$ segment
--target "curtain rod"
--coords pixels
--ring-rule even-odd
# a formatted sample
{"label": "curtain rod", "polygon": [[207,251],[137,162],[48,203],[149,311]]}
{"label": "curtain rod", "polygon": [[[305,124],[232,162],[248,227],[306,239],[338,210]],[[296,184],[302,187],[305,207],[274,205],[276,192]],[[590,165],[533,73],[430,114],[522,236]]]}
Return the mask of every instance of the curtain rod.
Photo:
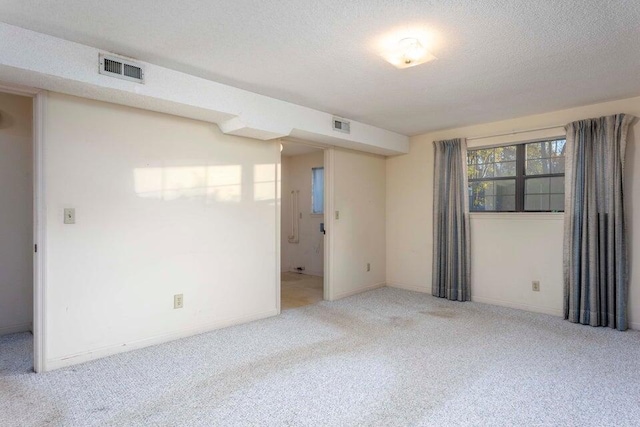
{"label": "curtain rod", "polygon": [[484,139],[503,136],[512,135],[537,131],[547,130],[560,128],[564,128],[564,125],[560,125],[556,126],[551,126],[539,128],[534,128],[525,130],[521,130],[508,132],[497,134],[488,135],[473,137],[466,138],[467,141],[471,140],[475,140]]}

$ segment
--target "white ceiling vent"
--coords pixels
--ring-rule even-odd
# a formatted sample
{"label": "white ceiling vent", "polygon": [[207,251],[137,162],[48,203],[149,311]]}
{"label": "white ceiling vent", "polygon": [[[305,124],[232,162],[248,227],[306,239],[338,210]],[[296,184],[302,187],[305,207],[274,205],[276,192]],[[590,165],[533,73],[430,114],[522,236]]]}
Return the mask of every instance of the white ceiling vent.
{"label": "white ceiling vent", "polygon": [[340,118],[334,117],[333,116],[332,123],[333,130],[349,134],[350,132],[350,122]]}
{"label": "white ceiling vent", "polygon": [[111,55],[100,54],[99,59],[100,60],[99,69],[100,74],[106,75],[139,83],[144,83],[144,71],[142,67],[134,62]]}

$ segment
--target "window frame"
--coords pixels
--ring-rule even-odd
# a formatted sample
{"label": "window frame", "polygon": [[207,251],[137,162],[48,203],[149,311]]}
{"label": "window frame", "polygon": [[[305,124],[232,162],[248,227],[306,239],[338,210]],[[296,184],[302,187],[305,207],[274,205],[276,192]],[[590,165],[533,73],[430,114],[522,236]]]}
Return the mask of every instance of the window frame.
{"label": "window frame", "polygon": [[[466,192],[468,192],[472,182],[481,182],[504,181],[515,180],[515,210],[473,210],[469,207],[469,213],[561,213],[565,210],[525,210],[525,202],[526,180],[534,178],[544,178],[565,177],[565,172],[531,175],[526,175],[526,145],[554,141],[565,140],[566,144],[566,137],[559,137],[548,138],[523,142],[477,147],[467,150],[467,152],[502,147],[516,147],[516,172],[515,176],[501,177],[477,178],[467,178],[469,186]],[[465,173],[468,173],[468,157],[467,157]]]}

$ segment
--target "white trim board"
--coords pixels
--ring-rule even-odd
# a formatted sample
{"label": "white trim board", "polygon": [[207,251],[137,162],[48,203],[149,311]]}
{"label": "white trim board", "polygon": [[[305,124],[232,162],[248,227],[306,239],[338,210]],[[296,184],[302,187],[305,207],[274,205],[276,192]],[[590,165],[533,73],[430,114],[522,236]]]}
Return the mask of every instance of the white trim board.
{"label": "white trim board", "polygon": [[386,286],[386,282],[381,282],[373,285],[368,286],[360,288],[350,291],[344,292],[340,294],[335,295],[332,301],[356,295],[362,293],[381,288]]}
{"label": "white trim board", "polygon": [[[562,311],[551,308],[533,305],[511,302],[498,299],[489,298],[471,295],[471,301],[481,303],[492,305],[518,309],[525,311],[552,315],[557,316],[562,316]],[[431,288],[408,285],[390,282],[387,286],[405,290],[431,294]]]}
{"label": "white trim board", "polygon": [[481,297],[472,295],[471,300],[473,302],[475,302],[504,307],[517,309],[525,311],[538,313],[547,314],[559,317],[563,316],[562,310],[553,308],[507,301],[491,298]]}
{"label": "white trim board", "polygon": [[325,229],[324,242],[324,258],[323,291],[323,299],[329,301],[333,300],[332,283],[334,283],[332,254],[334,253],[333,238],[333,231],[335,222],[333,213],[334,207],[334,200],[335,148],[324,149],[324,160],[323,165],[325,169],[324,180],[324,224]]}
{"label": "white trim board", "polygon": [[281,144],[274,144],[274,150],[276,148],[278,161],[276,169],[276,184],[275,223],[275,264],[275,270],[276,296],[276,313],[278,316],[281,312],[281,266],[282,248],[281,229],[282,189],[282,157],[280,148]]}
{"label": "white trim board", "polygon": [[420,286],[416,286],[403,284],[396,282],[387,282],[386,286],[415,292],[426,293],[431,293],[431,288],[426,286],[426,284],[424,287]]}
{"label": "white trim board", "polygon": [[[0,83],[0,91],[33,98],[32,118],[33,126],[32,138],[33,154],[33,241],[34,248],[33,257],[33,317],[28,329],[32,332],[34,337],[33,346],[33,368],[35,372],[46,372],[45,357],[45,324],[44,320],[46,316],[45,303],[45,283],[46,277],[45,272],[46,236],[45,227],[46,221],[44,173],[43,159],[44,147],[44,128],[47,92],[31,87],[23,85],[11,85]],[[34,249],[37,244],[37,253]]]}
{"label": "white trim board", "polygon": [[45,114],[48,96],[47,92],[42,91],[35,94],[33,109],[33,144],[34,210],[34,245],[37,245],[37,251],[33,253],[34,282],[33,301],[33,327],[34,343],[33,348],[34,354],[33,359],[35,372],[43,372],[47,371],[46,360],[46,318],[47,314],[46,305],[46,210],[45,197],[46,191],[44,161],[45,139],[44,124],[46,119]]}
{"label": "white trim board", "polygon": [[74,365],[121,353],[123,346],[128,351],[140,349],[151,346],[166,343],[178,339],[191,337],[196,335],[213,331],[219,329],[246,323],[271,317],[278,315],[278,309],[270,310],[250,315],[233,318],[220,321],[216,321],[191,328],[187,328],[139,340],[104,347],[85,352],[73,354],[47,360],[47,370],[52,370]]}
{"label": "white trim board", "polygon": [[[563,313],[562,310],[534,305],[515,303],[497,299],[473,296],[472,297],[471,301],[491,305],[517,309],[530,312],[552,315],[558,317],[563,317]],[[387,287],[391,287],[399,289],[430,294],[432,289],[425,287],[420,287],[393,282],[387,283]],[[640,323],[636,322],[629,322],[629,328],[635,330],[640,330]]]}

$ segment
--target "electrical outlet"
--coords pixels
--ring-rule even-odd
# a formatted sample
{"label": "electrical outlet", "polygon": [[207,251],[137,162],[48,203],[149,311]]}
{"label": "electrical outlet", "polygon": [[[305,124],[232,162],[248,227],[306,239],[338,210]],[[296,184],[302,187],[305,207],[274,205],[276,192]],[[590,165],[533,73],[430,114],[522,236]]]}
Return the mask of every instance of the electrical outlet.
{"label": "electrical outlet", "polygon": [[335,219],[338,220],[339,220],[339,211],[335,211]]}
{"label": "electrical outlet", "polygon": [[540,290],[540,282],[538,281],[532,281],[532,290],[536,292],[539,292]]}
{"label": "electrical outlet", "polygon": [[371,264],[369,263],[368,262],[366,266],[366,270],[368,273],[371,269]]}
{"label": "electrical outlet", "polygon": [[174,296],[174,309],[178,309],[183,308],[183,302],[184,304],[183,298],[183,294],[177,294],[175,295]]}

